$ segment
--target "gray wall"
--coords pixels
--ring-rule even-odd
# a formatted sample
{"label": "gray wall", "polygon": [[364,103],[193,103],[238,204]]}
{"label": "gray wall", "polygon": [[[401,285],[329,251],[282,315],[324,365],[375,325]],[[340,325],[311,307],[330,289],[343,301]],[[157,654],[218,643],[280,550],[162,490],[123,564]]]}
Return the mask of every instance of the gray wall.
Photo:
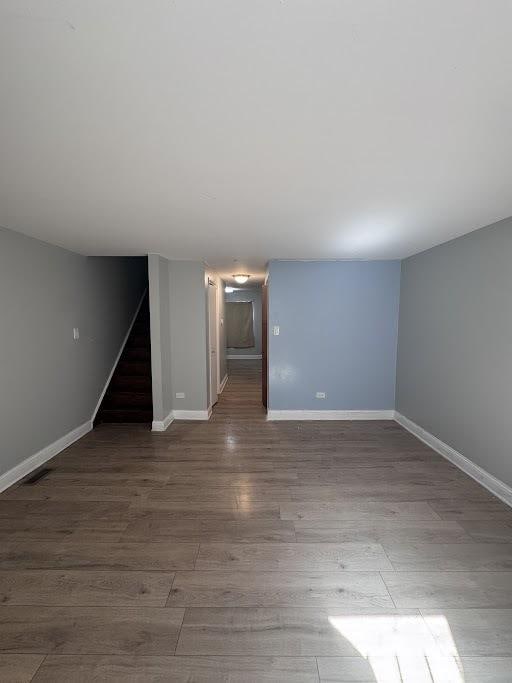
{"label": "gray wall", "polygon": [[[88,258],[0,228],[0,474],[5,472],[82,424],[91,418],[147,282],[146,258]],[[73,341],[72,327],[80,328],[80,340]]]}
{"label": "gray wall", "polygon": [[[395,408],[396,357],[400,274],[400,261],[299,262],[273,261],[269,266],[269,407],[276,410],[386,410]],[[280,325],[280,336],[272,336],[273,325]],[[326,392],[327,399],[315,399],[316,391]]]}
{"label": "gray wall", "polygon": [[174,392],[185,392],[185,399],[173,399],[173,408],[177,410],[206,410],[208,406],[207,337],[206,297],[205,290],[205,267],[203,263],[187,261],[170,261],[171,318],[171,363]]}
{"label": "gray wall", "polygon": [[171,359],[170,291],[170,264],[168,260],[158,255],[150,254],[148,261],[150,311],[151,343],[152,382],[153,404],[153,419],[157,421],[163,421],[172,410],[173,398]]}
{"label": "gray wall", "polygon": [[[200,262],[168,260],[158,255],[149,255],[149,281],[151,321],[152,368],[154,419],[160,421],[166,418],[172,410],[206,410],[208,405],[207,338],[207,317],[205,286],[205,265]],[[176,398],[176,393],[185,393],[185,399]]]}
{"label": "gray wall", "polygon": [[219,322],[220,326],[219,335],[220,371],[219,382],[222,382],[227,373],[227,363],[226,354],[227,356],[226,341],[225,314],[225,306],[226,294],[224,290],[225,284],[219,277],[218,282],[218,286],[220,287],[219,306]]}
{"label": "gray wall", "polygon": [[226,353],[230,356],[241,355],[252,355],[259,356],[262,352],[262,340],[261,336],[262,332],[262,307],[261,288],[256,288],[238,289],[230,293],[226,293],[226,302],[247,301],[253,301],[253,306],[254,326],[255,346],[251,348],[243,349],[228,348]]}
{"label": "gray wall", "polygon": [[512,440],[510,433],[512,366],[512,218],[470,234],[405,260],[402,267],[397,386],[397,410],[422,427],[507,484],[512,486]]}

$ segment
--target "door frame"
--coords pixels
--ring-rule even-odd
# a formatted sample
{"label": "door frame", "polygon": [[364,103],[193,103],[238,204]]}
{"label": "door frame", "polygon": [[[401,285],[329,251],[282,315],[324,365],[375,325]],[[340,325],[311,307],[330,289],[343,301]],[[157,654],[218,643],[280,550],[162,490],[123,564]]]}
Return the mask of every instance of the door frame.
{"label": "door frame", "polygon": [[[216,282],[208,277],[208,372],[209,392],[210,396],[209,407],[211,408],[218,402],[219,388],[220,361],[219,354],[219,334],[218,313],[219,309],[218,292],[218,287]],[[215,357],[212,362],[213,355],[212,350],[212,323],[214,331]],[[213,377],[213,370],[215,370],[216,382]],[[213,311],[212,308],[212,301],[213,303]]]}
{"label": "door frame", "polygon": [[261,314],[262,318],[262,403],[266,411],[268,408],[268,285],[266,283],[262,285],[262,294],[261,301],[262,309]]}

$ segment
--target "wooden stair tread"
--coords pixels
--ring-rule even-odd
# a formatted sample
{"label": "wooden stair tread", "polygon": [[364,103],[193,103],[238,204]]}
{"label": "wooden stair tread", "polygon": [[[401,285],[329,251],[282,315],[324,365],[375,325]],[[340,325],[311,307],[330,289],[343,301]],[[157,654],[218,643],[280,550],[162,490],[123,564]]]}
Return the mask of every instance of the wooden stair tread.
{"label": "wooden stair tread", "polygon": [[115,423],[121,422],[126,423],[133,423],[137,422],[150,423],[153,418],[153,414],[152,409],[129,409],[126,408],[122,409],[102,409],[102,415],[101,422],[106,423],[110,422]]}

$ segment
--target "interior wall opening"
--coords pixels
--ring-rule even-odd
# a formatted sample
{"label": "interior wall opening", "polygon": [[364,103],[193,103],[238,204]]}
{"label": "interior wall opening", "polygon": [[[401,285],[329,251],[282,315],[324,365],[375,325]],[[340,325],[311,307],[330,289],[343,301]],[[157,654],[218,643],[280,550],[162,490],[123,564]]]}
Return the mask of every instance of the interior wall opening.
{"label": "interior wall opening", "polygon": [[[228,404],[233,411],[237,411],[237,403],[241,406],[250,394],[254,407],[260,410],[264,402],[262,394],[262,357],[264,352],[263,315],[263,287],[257,283],[249,286],[224,285],[222,293],[223,297],[223,310],[219,310],[219,325],[225,340],[227,369],[226,373],[230,399],[224,397],[225,408]],[[212,300],[209,307],[211,322],[216,303]],[[219,391],[224,389],[223,378],[219,377]],[[215,364],[213,360],[213,350],[210,345],[210,354],[212,355],[211,372]],[[212,405],[214,405],[216,396],[212,390]],[[213,339],[215,333],[211,329],[209,338]]]}

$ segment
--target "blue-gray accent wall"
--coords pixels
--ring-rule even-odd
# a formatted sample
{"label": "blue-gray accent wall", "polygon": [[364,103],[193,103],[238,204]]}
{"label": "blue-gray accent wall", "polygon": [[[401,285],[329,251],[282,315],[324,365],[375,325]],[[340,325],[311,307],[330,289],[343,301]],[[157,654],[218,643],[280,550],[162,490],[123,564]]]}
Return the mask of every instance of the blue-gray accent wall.
{"label": "blue-gray accent wall", "polygon": [[[395,406],[396,365],[401,266],[399,261],[348,261],[326,262],[272,261],[269,266],[269,407],[274,410],[392,410]],[[316,392],[326,392],[326,399],[316,399]],[[271,333],[277,324],[281,330],[278,337]]]}

